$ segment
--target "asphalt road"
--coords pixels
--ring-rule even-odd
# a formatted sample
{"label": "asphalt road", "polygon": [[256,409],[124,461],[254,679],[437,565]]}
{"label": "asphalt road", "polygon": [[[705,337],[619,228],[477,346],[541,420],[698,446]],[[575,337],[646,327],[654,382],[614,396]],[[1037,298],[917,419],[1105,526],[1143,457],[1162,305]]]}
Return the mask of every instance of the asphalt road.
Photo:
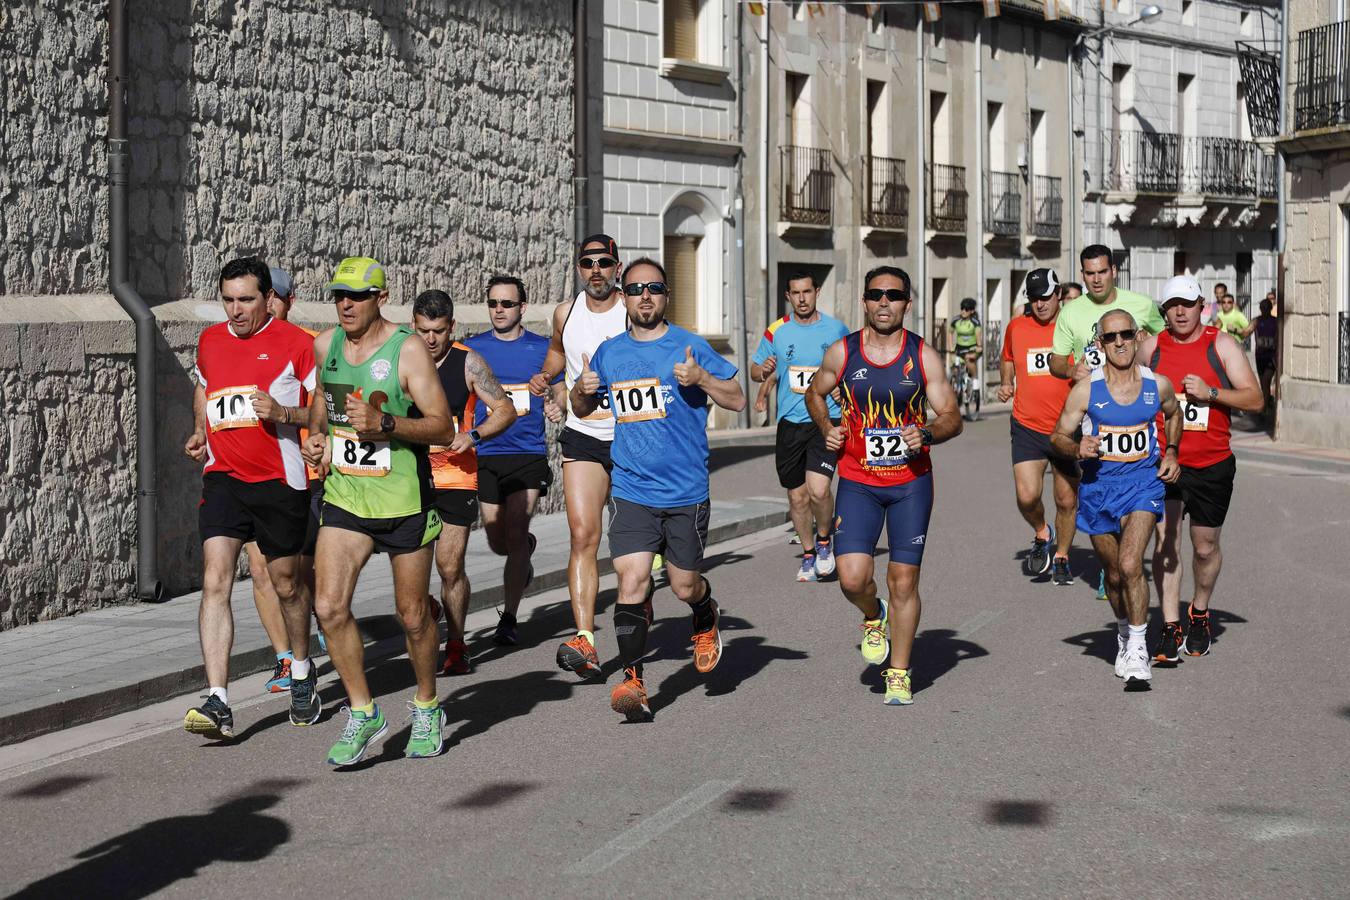
{"label": "asphalt road", "polygon": [[[1244,463],[1224,542],[1227,559],[1214,606],[1219,632],[1213,655],[1156,673],[1152,692],[1126,694],[1112,674],[1111,616],[1084,580],[1066,589],[1023,577],[1017,559],[1029,537],[1012,504],[1005,416],[974,425],[936,453],[937,507],[929,535],[913,707],[884,707],[876,674],[858,655],[858,618],[832,583],[796,585],[794,551],[779,528],[712,548],[710,578],[724,610],[725,658],[708,678],[697,676],[689,659],[687,618],[667,590],[658,593],[649,678],[655,721],[627,726],[608,707],[608,685],[580,684],[553,666],[554,646],[569,632],[564,596],[546,594],[530,607],[521,647],[505,653],[481,641],[475,674],[441,682],[452,734],[446,755],[426,762],[402,759],[410,676],[404,660],[376,663],[373,684],[394,725],[380,755],[353,771],[331,772],[322,760],[341,727],[336,717],[304,730],[287,725],[284,700],[241,701],[261,688],[261,676],[230,687],[241,737],[229,746],[204,743],[177,730],[187,698],[0,750],[0,795],[8,828],[0,849],[0,893],[33,896],[484,896],[1053,895],[1346,896],[1350,888],[1349,696],[1344,680],[1349,478]],[[748,490],[774,491],[771,453],[764,449],[732,461]],[[328,671],[325,702],[336,714],[341,689]],[[607,614],[598,637],[603,657],[615,652]],[[1096,573],[1089,551],[1079,550],[1074,571]],[[470,623],[488,628],[491,612]]]}

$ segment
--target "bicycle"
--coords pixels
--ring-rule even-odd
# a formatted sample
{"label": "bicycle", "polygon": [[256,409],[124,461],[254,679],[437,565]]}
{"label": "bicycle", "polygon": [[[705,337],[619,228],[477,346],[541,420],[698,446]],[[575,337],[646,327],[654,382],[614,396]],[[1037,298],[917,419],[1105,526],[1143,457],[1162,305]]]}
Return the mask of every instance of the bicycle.
{"label": "bicycle", "polygon": [[963,418],[971,422],[978,421],[981,399],[979,387],[976,379],[970,377],[967,371],[964,356],[958,356],[951,368],[950,379],[960,405],[963,411]]}

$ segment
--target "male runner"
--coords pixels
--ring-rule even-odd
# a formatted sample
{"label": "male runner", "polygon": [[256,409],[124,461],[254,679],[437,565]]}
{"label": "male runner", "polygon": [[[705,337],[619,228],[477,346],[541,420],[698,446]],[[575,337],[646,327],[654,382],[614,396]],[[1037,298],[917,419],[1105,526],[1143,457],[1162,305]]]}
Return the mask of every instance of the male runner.
{"label": "male runner", "polygon": [[[440,672],[444,675],[468,674],[471,666],[465,641],[465,625],[471,590],[464,563],[469,533],[478,516],[479,457],[477,452],[484,441],[502,434],[516,419],[516,409],[482,355],[450,337],[455,328],[453,302],[443,290],[426,290],[414,300],[413,325],[432,357],[448,408],[456,438],[447,445],[434,444],[429,449],[434,504],[443,525],[435,547],[435,562],[441,581],[441,601],[447,620],[446,654]],[[476,398],[482,398],[489,410],[480,426],[474,426]],[[438,612],[433,599],[431,610],[434,618]]]}
{"label": "male runner", "polygon": [[1084,294],[1082,285],[1077,282],[1068,282],[1062,284],[1063,294],[1062,303],[1066,303],[1076,299]]}
{"label": "male runner", "polygon": [[[1098,339],[1104,352],[1104,364],[1073,385],[1050,442],[1060,453],[1075,455],[1083,463],[1077,527],[1090,537],[1106,576],[1107,598],[1117,618],[1116,676],[1125,679],[1126,690],[1147,689],[1152,676],[1146,638],[1148,588],[1143,573],[1143,557],[1150,535],[1163,508],[1166,484],[1178,477],[1177,446],[1182,430],[1181,410],[1169,379],[1135,363],[1139,328],[1130,312],[1117,308],[1100,317]],[[1160,410],[1165,415],[1165,446],[1158,446],[1156,421]],[[1081,441],[1073,435],[1082,426]]]}
{"label": "male runner", "polygon": [[[1184,392],[1178,396],[1183,416],[1183,436],[1178,450],[1179,478],[1167,486],[1165,515],[1158,525],[1152,569],[1165,621],[1162,639],[1154,657],[1155,662],[1177,664],[1182,647],[1189,656],[1206,656],[1210,648],[1209,603],[1221,566],[1220,532],[1230,505],[1237,465],[1230,446],[1230,409],[1260,410],[1264,398],[1244,352],[1232,337],[1200,322],[1201,288],[1194,278],[1182,275],[1171,278],[1164,287],[1161,304],[1168,326],[1165,332],[1142,342],[1138,357]],[[1188,612],[1189,627],[1183,636],[1179,607],[1182,570],[1180,555],[1180,528],[1183,515],[1190,515],[1194,592]]]}
{"label": "male runner", "polygon": [[193,431],[184,448],[190,458],[205,463],[199,517],[204,567],[199,629],[209,693],[205,703],[186,712],[184,729],[219,740],[234,737],[234,722],[227,695],[228,670],[234,630],[230,600],[239,553],[245,542],[255,541],[264,557],[286,638],[272,643],[301,653],[290,665],[291,721],[298,725],[312,724],[319,712],[314,673],[307,655],[311,596],[300,573],[299,555],[305,541],[309,497],[296,426],[315,383],[315,360],[312,339],[302,330],[268,313],[268,295],[272,286],[269,268],[254,256],[231,260],[220,270],[219,287],[227,321],[205,329],[198,341]]}
{"label": "male runner", "polygon": [[1271,408],[1273,383],[1276,373],[1276,360],[1278,337],[1278,321],[1273,311],[1273,302],[1269,296],[1260,303],[1260,314],[1255,321],[1255,361],[1264,400],[1263,408],[1268,416]]}
{"label": "male runner", "polygon": [[[835,570],[830,531],[835,513],[831,485],[838,457],[824,446],[824,438],[807,411],[803,398],[826,349],[849,332],[842,322],[817,310],[818,287],[812,274],[797,271],[787,282],[786,298],[792,311],[768,326],[752,359],[751,378],[758,383],[778,374],[776,465],[780,485],[787,490],[791,517],[803,548],[797,582],[810,582]],[[832,396],[827,399],[831,420],[838,423],[840,410]]]}
{"label": "male runner", "polygon": [[1087,294],[1063,305],[1056,323],[1050,363],[1051,373],[1060,378],[1068,378],[1075,382],[1086,379],[1092,369],[1101,366],[1104,349],[1095,345],[1098,322],[1104,313],[1112,309],[1125,309],[1149,333],[1156,334],[1163,330],[1165,324],[1153,301],[1148,297],[1116,286],[1117,268],[1113,263],[1110,249],[1100,244],[1086,246],[1079,255]]}
{"label": "male runner", "polygon": [[1232,295],[1226,293],[1219,299],[1219,309],[1213,324],[1238,341],[1243,343],[1256,327],[1236,305],[1236,298]]}
{"label": "male runner", "polygon": [[[573,407],[559,438],[562,460],[563,488],[571,540],[568,567],[568,591],[578,634],[557,648],[557,665],[584,678],[600,676],[601,671],[594,643],[595,606],[598,589],[598,554],[604,507],[610,491],[611,453],[614,425],[606,394],[601,395],[599,404],[583,416]],[[629,317],[621,297],[619,277],[622,270],[616,243],[609,235],[597,234],[584,239],[579,247],[577,271],[584,288],[573,300],[560,303],[554,311],[552,336],[546,361],[530,380],[530,390],[537,397],[547,396],[556,377],[565,371],[569,393],[583,371],[583,356],[592,357],[603,340],[625,333]]]}
{"label": "male runner", "polygon": [[631,329],[601,344],[594,357],[583,356],[581,373],[570,393],[574,415],[584,417],[600,407],[600,396],[608,396],[616,422],[613,445],[613,480],[609,533],[611,556],[619,584],[613,622],[625,679],[611,693],[611,707],[631,721],[642,721],[651,715],[643,678],[643,664],[651,622],[652,560],[657,552],[665,555],[668,582],[676,597],[691,607],[694,668],[706,675],[718,664],[722,651],[717,604],[701,571],[710,515],[706,425],[708,400],[734,413],[743,409],[747,400],[736,377],[737,369],[715,352],[704,338],[664,321],[670,293],[664,267],[649,258],[639,258],[625,269],[622,286]]}
{"label": "male runner", "polygon": [[325,476],[325,491],[316,555],[316,607],[329,644],[329,655],[348,693],[349,719],[327,758],[330,765],[345,766],[359,762],[389,725],[371,695],[364,671],[364,646],[350,607],[357,579],[373,552],[388,553],[393,576],[395,605],[406,634],[406,646],[418,687],[411,703],[412,725],[405,753],[412,758],[436,756],[442,751],[444,717],[436,693],[437,632],[427,597],[434,542],[442,527],[433,499],[427,444],[447,444],[461,452],[470,448],[473,440],[467,432],[456,433],[432,358],[410,329],[383,318],[381,308],[389,299],[383,268],[371,257],[344,258],[327,287],[335,302],[339,325],[322,333],[313,344],[320,360],[319,391],[310,409],[310,434],[304,445],[305,459]]}
{"label": "male runner", "polygon": [[[478,496],[485,534],[492,553],[506,557],[503,572],[504,607],[493,638],[498,645],[514,645],[518,642],[516,614],[532,572],[530,558],[537,541],[528,528],[540,497],[545,496],[553,480],[545,443],[545,399],[534,397],[527,382],[543,366],[550,340],[526,330],[522,324],[528,299],[525,284],[516,276],[494,275],[488,281],[486,301],[492,328],[464,342],[480,355],[502,384],[517,416],[514,426],[478,450]],[[489,409],[479,405],[475,417],[475,426],[481,432],[492,416]],[[561,405],[563,389],[560,378],[554,383],[550,398]]]}
{"label": "male runner", "polygon": [[[1001,381],[998,396],[1000,402],[1014,401],[1010,422],[1015,496],[1020,513],[1033,530],[1033,541],[1025,563],[1028,574],[1039,575],[1051,569],[1054,585],[1073,584],[1067,553],[1073,542],[1079,474],[1076,462],[1052,450],[1049,440],[1070,388],[1069,382],[1050,373],[1049,362],[1062,291],[1054,270],[1042,268],[1031,271],[1024,282],[1030,316],[1015,318],[1006,328],[1000,365]],[[1047,523],[1042,498],[1044,476],[1048,465],[1053,468],[1053,491],[1056,508],[1055,529]]]}
{"label": "male runner", "polygon": [[[918,582],[933,501],[933,484],[929,446],[956,437],[964,428],[954,392],[946,377],[940,355],[902,325],[912,297],[910,276],[897,267],[883,266],[866,273],[863,295],[865,326],[830,346],[808,390],[805,403],[830,448],[839,454],[840,483],[836,503],[835,549],[841,590],[864,615],[862,653],[867,664],[891,663],[882,673],[886,705],[912,704],[911,651],[921,612]],[[875,581],[873,556],[884,525],[890,551],[886,578],[889,601],[880,599]],[[836,425],[829,419],[828,395],[838,386],[842,395],[842,421]],[[935,416],[929,423],[925,416],[925,401]]]}

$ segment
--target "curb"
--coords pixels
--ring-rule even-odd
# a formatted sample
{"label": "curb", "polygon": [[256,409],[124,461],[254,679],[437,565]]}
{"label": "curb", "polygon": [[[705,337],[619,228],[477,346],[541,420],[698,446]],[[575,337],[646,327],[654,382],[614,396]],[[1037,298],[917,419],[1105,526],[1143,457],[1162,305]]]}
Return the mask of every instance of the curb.
{"label": "curb", "polygon": [[1248,448],[1234,442],[1232,449],[1239,460],[1276,465],[1286,468],[1302,469],[1311,472],[1326,474],[1350,474],[1350,461],[1343,461],[1262,448]]}
{"label": "curb", "polygon": [[[136,709],[186,693],[204,684],[205,672],[203,663],[175,671],[150,676],[130,684],[122,685],[0,717],[0,746],[17,743],[46,734]],[[707,541],[710,545],[776,526],[789,520],[784,510],[710,527]],[[233,652],[230,662],[231,677],[243,677],[270,669],[276,661],[271,646]],[[367,648],[376,642],[402,635],[401,623],[392,611],[388,614],[368,616],[357,620],[357,624]],[[564,568],[537,573],[524,596],[528,597],[565,585],[568,575]],[[503,587],[499,585],[471,593],[469,613],[490,608],[502,602]],[[612,574],[613,568],[609,555],[599,558],[599,575]],[[311,637],[311,655],[319,657],[317,638]]]}

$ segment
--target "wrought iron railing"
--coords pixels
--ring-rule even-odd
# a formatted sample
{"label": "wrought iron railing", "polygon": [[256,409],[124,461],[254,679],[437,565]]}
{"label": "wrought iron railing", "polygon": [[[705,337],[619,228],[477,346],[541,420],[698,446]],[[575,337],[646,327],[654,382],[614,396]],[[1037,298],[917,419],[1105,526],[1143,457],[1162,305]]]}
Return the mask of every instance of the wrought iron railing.
{"label": "wrought iron railing", "polygon": [[1164,195],[1189,194],[1230,198],[1270,198],[1276,195],[1275,157],[1266,155],[1255,142],[1231,138],[1209,137],[1185,137],[1167,133],[1121,131],[1108,134],[1109,167],[1104,180],[1106,189]]}
{"label": "wrought iron railing", "polygon": [[1303,31],[1298,34],[1297,83],[1294,94],[1294,131],[1301,131],[1350,123],[1350,22],[1343,21]]}
{"label": "wrought iron railing", "polygon": [[992,234],[1003,236],[1017,236],[1020,232],[1020,226],[1022,202],[1020,176],[1015,173],[992,171],[986,173],[986,226]]}
{"label": "wrought iron railing", "polygon": [[968,197],[964,167],[933,163],[928,166],[928,197],[927,226],[937,232],[962,233],[966,230]]}
{"label": "wrought iron railing", "polygon": [[1338,314],[1338,333],[1339,343],[1338,366],[1338,384],[1350,384],[1350,313],[1341,310]]}
{"label": "wrought iron railing", "polygon": [[782,220],[795,223],[819,225],[829,225],[832,221],[833,189],[834,174],[831,168],[830,152],[825,149],[794,146],[781,147]]}
{"label": "wrought iron railing", "polygon": [[1063,203],[1060,177],[1034,175],[1032,183],[1031,218],[1030,227],[1031,233],[1037,237],[1055,239],[1061,237]]}
{"label": "wrought iron railing", "polygon": [[868,171],[866,205],[864,211],[864,224],[871,227],[904,230],[908,227],[909,190],[905,179],[905,164],[903,160],[869,156],[867,160]]}

